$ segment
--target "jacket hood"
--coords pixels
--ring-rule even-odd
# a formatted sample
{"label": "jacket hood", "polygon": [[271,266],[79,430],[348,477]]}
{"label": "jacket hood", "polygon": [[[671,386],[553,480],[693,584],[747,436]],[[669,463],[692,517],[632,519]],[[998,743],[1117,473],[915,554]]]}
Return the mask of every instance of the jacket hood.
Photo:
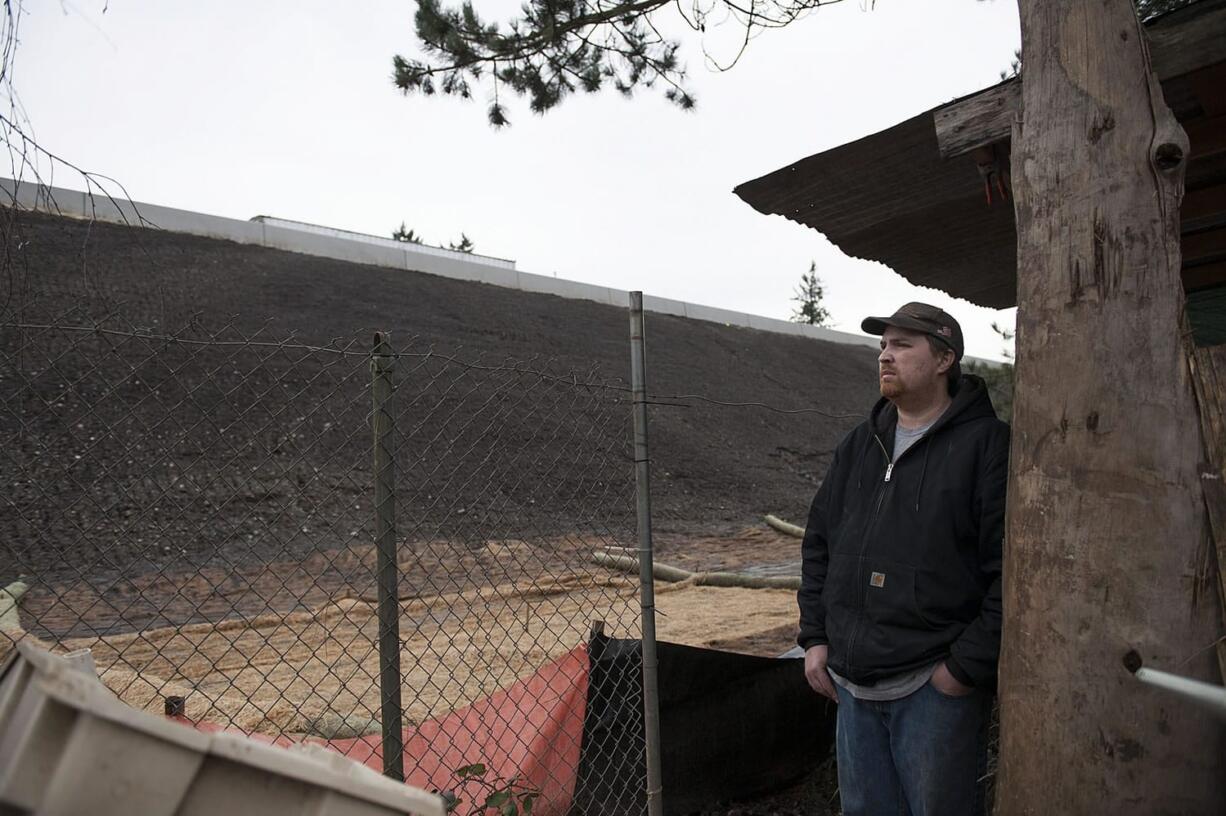
{"label": "jacket hood", "polygon": [[[964,374],[959,378],[959,383],[951,404],[932,427],[929,433],[934,433],[942,427],[952,426],[987,416],[995,418],[996,414],[990,399],[985,381],[981,377],[971,374]],[[880,437],[891,437],[896,426],[898,417],[897,409],[891,401],[882,396],[874,406],[870,415],[870,426]]]}

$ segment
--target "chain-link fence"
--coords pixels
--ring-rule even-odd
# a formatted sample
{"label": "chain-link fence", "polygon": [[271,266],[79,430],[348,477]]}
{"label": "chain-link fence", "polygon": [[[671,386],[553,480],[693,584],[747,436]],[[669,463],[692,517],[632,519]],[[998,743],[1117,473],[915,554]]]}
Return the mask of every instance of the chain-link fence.
{"label": "chain-link fence", "polygon": [[[88,648],[103,683],[134,707],[180,716],[203,729],[232,728],[277,741],[321,740],[361,762],[468,800],[534,799],[536,812],[642,808],[645,771],[641,684],[593,668],[606,637],[637,639],[641,623],[638,578],[595,563],[594,550],[636,546],[630,385],[596,370],[568,371],[547,359],[515,360],[433,348],[425,338],[364,334],[310,347],[283,336],[189,323],[172,332],[69,313],[41,321],[24,317],[0,325],[0,583],[0,653],[26,637],[62,652]],[[602,719],[613,709],[640,712],[636,726],[612,728]]]}

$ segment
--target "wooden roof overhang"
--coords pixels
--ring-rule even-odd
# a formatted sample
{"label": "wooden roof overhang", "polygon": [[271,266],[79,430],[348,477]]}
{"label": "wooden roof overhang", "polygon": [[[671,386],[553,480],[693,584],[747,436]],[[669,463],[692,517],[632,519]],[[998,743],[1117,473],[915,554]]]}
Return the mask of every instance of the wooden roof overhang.
{"label": "wooden roof overhang", "polygon": [[[1021,104],[1020,81],[1013,79],[913,117],[886,130],[809,157],[737,187],[734,192],[761,213],[781,215],[823,233],[846,254],[885,263],[914,284],[936,288],[986,307],[1005,308],[1016,304],[1016,234],[1012,201],[1001,193],[1007,184],[1012,121]],[[1191,140],[1182,217],[1184,280],[1187,290],[1221,290],[1226,281],[1226,0],[1201,0],[1146,25],[1153,68],[1161,82],[1165,98]]]}

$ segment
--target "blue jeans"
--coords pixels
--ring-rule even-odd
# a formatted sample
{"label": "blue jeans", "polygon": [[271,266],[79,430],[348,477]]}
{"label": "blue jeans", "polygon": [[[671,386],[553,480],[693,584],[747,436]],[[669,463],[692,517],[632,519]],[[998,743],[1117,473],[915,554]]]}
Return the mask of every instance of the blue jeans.
{"label": "blue jeans", "polygon": [[838,686],[837,743],[838,780],[844,816],[983,816],[988,732],[992,697],[979,689],[964,697],[949,697],[928,683],[909,696],[893,701],[861,701]]}

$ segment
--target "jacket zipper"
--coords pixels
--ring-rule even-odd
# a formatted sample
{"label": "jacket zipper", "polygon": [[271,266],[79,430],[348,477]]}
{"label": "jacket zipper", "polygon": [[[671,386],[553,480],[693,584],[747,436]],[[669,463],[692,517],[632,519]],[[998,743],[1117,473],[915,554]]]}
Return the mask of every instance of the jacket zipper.
{"label": "jacket zipper", "polygon": [[[887,466],[872,514],[866,524],[859,555],[859,561],[862,565],[867,547],[869,533],[876,521],[883,503],[887,485],[891,480],[893,467],[897,463],[892,460],[879,436],[874,431],[874,438],[886,459]],[[854,665],[852,659],[856,639],[867,605],[869,586],[866,581],[863,591],[860,613],[857,617],[848,644],[848,657],[847,661],[849,673]],[[904,456],[920,442],[927,440],[930,432],[925,434],[903,453]]]}
{"label": "jacket zipper", "polygon": [[878,444],[883,454],[886,458],[887,464],[884,481],[889,483],[894,463],[891,457],[887,451],[883,443],[878,435],[874,432],[874,438]]}
{"label": "jacket zipper", "polygon": [[[893,464],[879,436],[874,431],[874,437],[887,461],[887,466],[884,478],[878,490],[873,512],[865,526],[860,549],[856,573],[857,581],[859,578],[859,566],[863,563],[868,541],[868,537],[878,515],[884,499],[886,488],[892,474]],[[847,660],[849,675],[852,671],[854,666],[853,657],[855,643],[867,604],[868,596],[867,586],[863,591],[861,606],[851,633],[849,637]]]}

